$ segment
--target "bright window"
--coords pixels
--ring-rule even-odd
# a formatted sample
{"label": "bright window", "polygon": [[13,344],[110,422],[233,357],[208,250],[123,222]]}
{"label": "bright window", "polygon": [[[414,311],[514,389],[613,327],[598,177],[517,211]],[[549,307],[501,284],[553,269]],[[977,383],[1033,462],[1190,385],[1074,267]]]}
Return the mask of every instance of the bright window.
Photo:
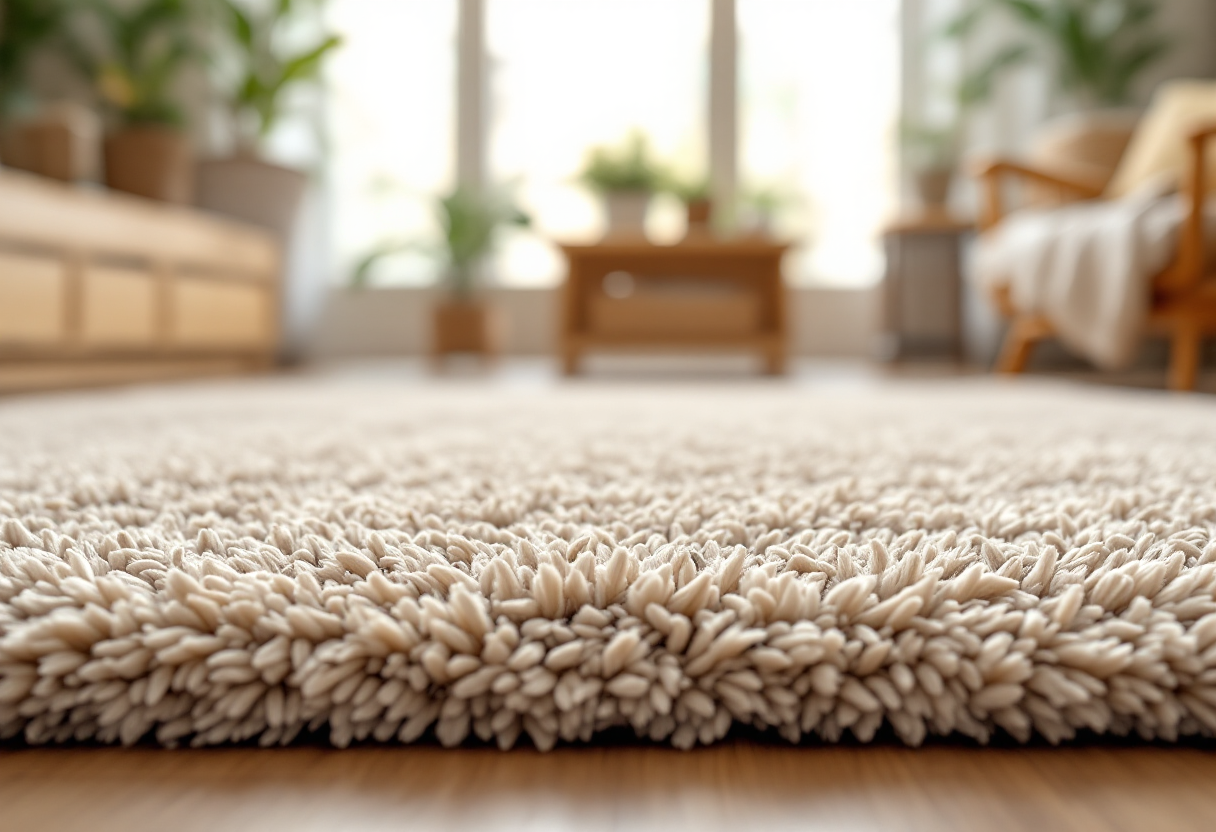
{"label": "bright window", "polygon": [[[490,63],[488,156],[491,181],[514,184],[516,195],[534,218],[535,230],[511,234],[500,251],[494,271],[499,282],[510,285],[555,285],[565,269],[560,254],[549,241],[594,241],[604,228],[600,202],[575,180],[590,147],[621,142],[634,128],[646,134],[657,156],[699,174],[706,163],[707,62],[710,4],[707,0],[487,0],[486,39]],[[679,206],[659,201],[652,209],[648,229],[658,240],[678,237],[683,230]]]}
{"label": "bright window", "polygon": [[[435,196],[453,187],[455,176],[455,125],[457,0],[332,0],[329,13],[330,26],[345,38],[345,46],[334,54],[327,68],[330,116],[329,183],[333,240],[338,282],[349,279],[353,265],[382,242],[392,240],[431,245],[439,234],[433,206]],[[436,279],[435,259],[419,252],[384,259],[372,273],[376,285],[427,284]]]}
{"label": "bright window", "polygon": [[883,220],[895,210],[898,190],[896,131],[899,108],[899,55],[898,0],[738,0],[739,51],[740,179],[744,190],[769,192],[787,203],[776,215],[776,232],[802,243],[786,260],[787,279],[793,282],[849,286],[866,285],[878,280],[884,267],[879,237]]}
{"label": "bright window", "polygon": [[[633,129],[645,133],[657,157],[691,176],[704,173],[708,154],[709,40],[712,0],[484,0],[486,56],[484,157],[489,185],[509,187],[535,221],[533,230],[508,230],[487,276],[505,286],[550,286],[559,282],[565,266],[553,241],[594,241],[605,227],[600,201],[576,180],[590,147],[621,142]],[[787,263],[787,277],[794,283],[861,287],[879,279],[883,262],[878,233],[897,202],[896,126],[899,106],[899,0],[738,0],[738,180],[742,194],[768,191],[786,202],[775,213],[775,233],[798,243]],[[331,152],[328,163],[337,280],[348,280],[353,264],[386,240],[438,243],[434,199],[455,185],[458,0],[330,0],[330,22],[348,41],[328,65]],[[377,285],[423,285],[437,278],[436,257],[417,252],[387,259],[372,274]],[[682,208],[670,197],[655,200],[647,229],[658,242],[676,241],[683,232]]]}

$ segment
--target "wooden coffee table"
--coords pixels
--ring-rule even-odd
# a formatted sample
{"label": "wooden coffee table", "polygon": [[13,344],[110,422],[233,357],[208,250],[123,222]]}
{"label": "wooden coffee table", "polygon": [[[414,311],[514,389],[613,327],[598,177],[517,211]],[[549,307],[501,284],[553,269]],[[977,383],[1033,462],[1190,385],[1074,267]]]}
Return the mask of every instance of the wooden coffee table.
{"label": "wooden coffee table", "polygon": [[577,373],[581,356],[591,351],[757,351],[763,356],[765,371],[773,375],[784,371],[787,347],[787,310],[780,263],[788,245],[761,238],[722,240],[706,236],[663,247],[640,239],[612,239],[593,245],[561,245],[568,262],[568,273],[563,292],[560,340],[565,373]]}

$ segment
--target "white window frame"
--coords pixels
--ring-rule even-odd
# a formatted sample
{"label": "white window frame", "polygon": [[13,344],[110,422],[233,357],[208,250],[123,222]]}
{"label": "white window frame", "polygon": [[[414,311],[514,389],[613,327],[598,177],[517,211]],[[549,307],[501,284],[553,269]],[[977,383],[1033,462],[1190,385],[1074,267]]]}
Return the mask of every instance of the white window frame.
{"label": "white window frame", "polygon": [[[494,0],[459,0],[458,17],[456,114],[456,168],[458,186],[479,189],[487,185],[487,100],[489,84],[485,23],[486,19],[485,4]],[[715,199],[721,205],[733,204],[737,188],[738,166],[738,133],[737,70],[738,36],[736,16],[736,0],[705,0],[711,4],[711,33],[709,55],[709,98],[707,131],[710,175]]]}
{"label": "white window frame", "polygon": [[[706,59],[709,63],[705,130],[710,186],[715,203],[724,206],[737,205],[741,163],[739,137],[742,129],[738,90],[740,82],[738,0],[703,0],[710,5],[710,37]],[[486,4],[496,0],[458,0],[456,127],[456,163],[457,185],[479,190],[489,186],[488,137],[489,58],[486,31]],[[918,26],[925,14],[924,4],[941,0],[899,0],[900,64],[901,75],[899,99],[902,112],[916,111],[921,98],[918,44],[921,38]],[[738,226],[733,210],[718,219],[728,231]],[[897,150],[896,165],[903,169]]]}

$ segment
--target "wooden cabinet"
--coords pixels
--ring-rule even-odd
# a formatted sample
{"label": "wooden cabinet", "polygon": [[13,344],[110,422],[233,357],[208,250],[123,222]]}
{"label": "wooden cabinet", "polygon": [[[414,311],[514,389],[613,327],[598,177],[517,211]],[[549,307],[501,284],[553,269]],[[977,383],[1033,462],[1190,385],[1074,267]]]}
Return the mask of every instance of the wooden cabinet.
{"label": "wooden cabinet", "polygon": [[278,244],[265,232],[189,209],[59,183],[9,171],[0,171],[0,390],[20,389],[246,370],[270,364],[277,350],[280,254]]}

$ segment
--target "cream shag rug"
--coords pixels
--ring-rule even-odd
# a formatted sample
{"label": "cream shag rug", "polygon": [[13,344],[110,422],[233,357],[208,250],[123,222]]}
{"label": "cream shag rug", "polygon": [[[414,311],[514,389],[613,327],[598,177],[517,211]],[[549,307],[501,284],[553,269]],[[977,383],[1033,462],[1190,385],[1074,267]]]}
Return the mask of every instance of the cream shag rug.
{"label": "cream shag rug", "polygon": [[338,747],[357,740],[412,742],[431,732],[447,746],[475,736],[509,748],[526,735],[542,749],[620,726],[683,748],[720,739],[735,722],[773,730],[792,742],[805,737],[871,739],[885,723],[911,745],[931,735],[1067,739],[1080,730],[1169,740],[1216,730],[1216,406],[1201,399],[985,382],[893,386],[868,393],[812,392],[762,384],[676,389],[580,386],[534,389],[428,384],[410,388],[331,381],[276,381],[11,400],[0,404],[0,734],[39,743],[87,740],[203,745],[249,740],[273,745],[319,729]]}

